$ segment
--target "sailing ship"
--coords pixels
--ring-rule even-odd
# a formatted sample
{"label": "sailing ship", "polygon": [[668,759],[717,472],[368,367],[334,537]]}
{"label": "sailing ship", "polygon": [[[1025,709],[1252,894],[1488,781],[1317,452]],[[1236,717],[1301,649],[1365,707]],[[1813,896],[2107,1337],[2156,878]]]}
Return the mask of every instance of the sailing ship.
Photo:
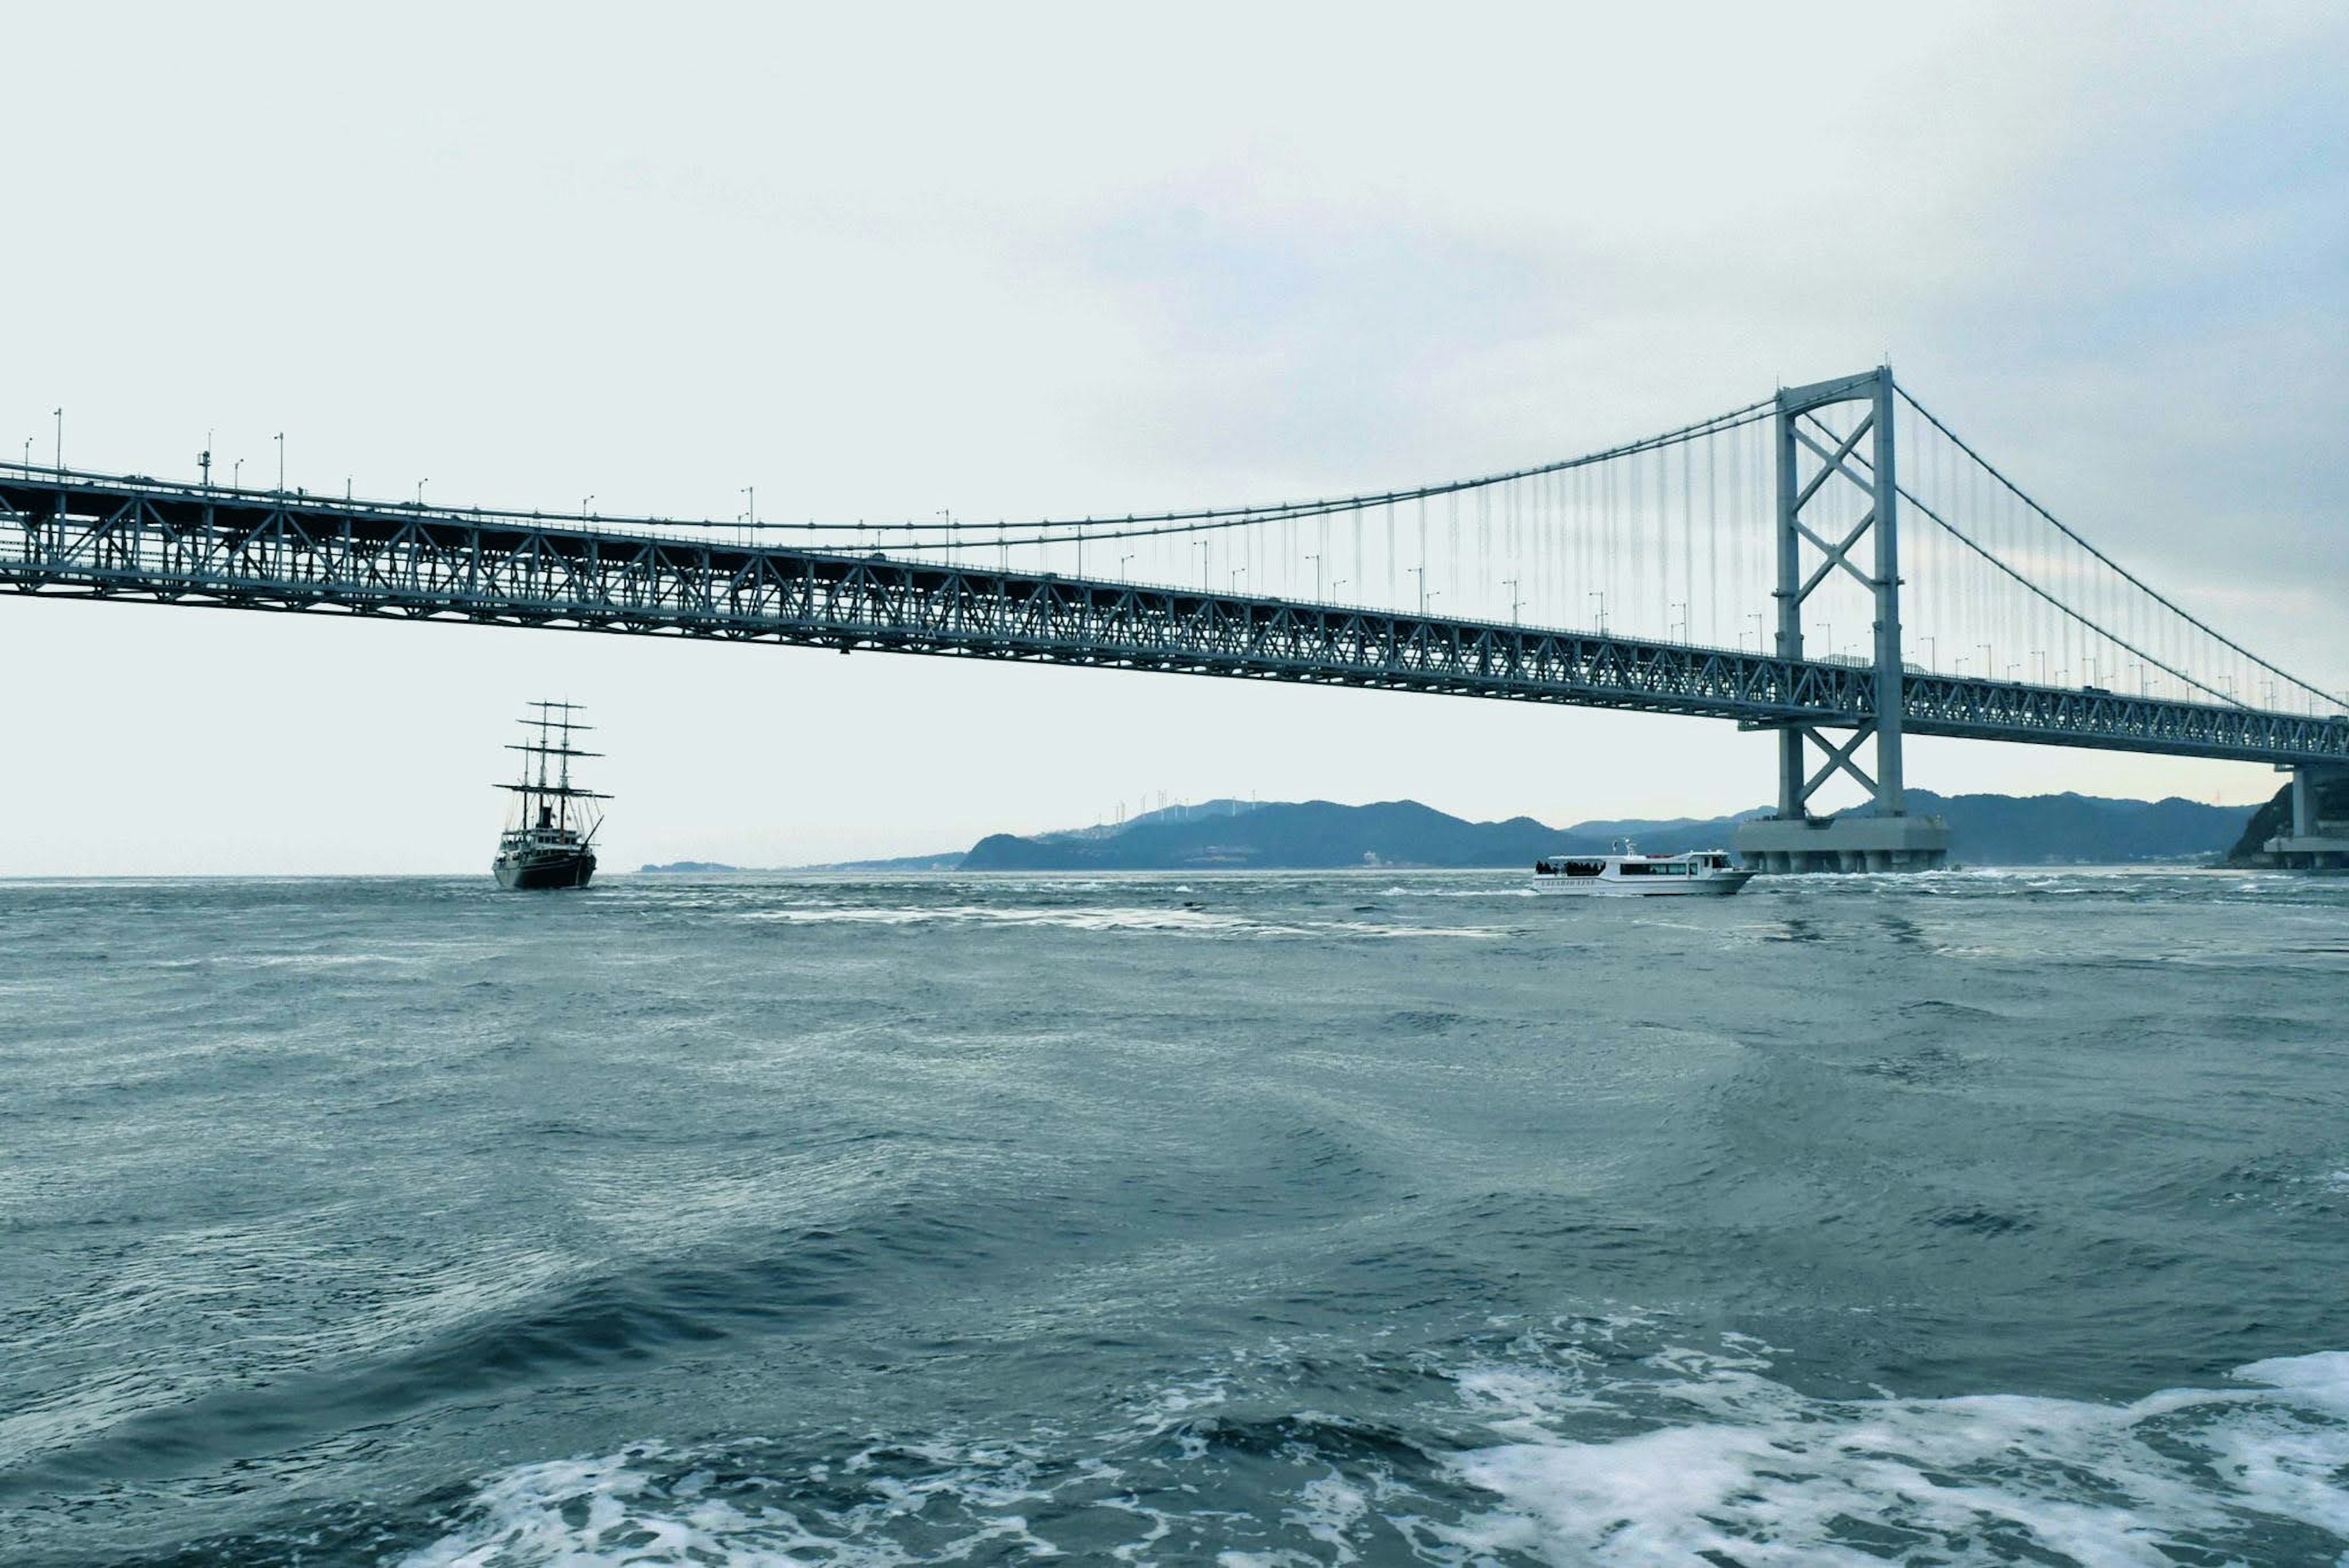
{"label": "sailing ship", "polygon": [[508,746],[523,753],[520,781],[499,786],[517,795],[518,811],[502,836],[492,870],[502,888],[533,889],[585,888],[597,866],[592,840],[601,823],[599,802],[611,797],[573,785],[570,770],[572,759],[600,754],[574,748],[572,736],[590,728],[573,719],[581,707],[565,701],[536,701],[528,705],[536,711],[519,722],[535,732],[535,740]]}

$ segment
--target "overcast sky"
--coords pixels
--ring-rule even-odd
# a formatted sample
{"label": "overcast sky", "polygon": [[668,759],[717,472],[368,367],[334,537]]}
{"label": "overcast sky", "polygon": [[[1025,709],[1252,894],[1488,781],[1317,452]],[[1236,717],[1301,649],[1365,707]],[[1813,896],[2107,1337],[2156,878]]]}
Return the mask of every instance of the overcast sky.
{"label": "overcast sky", "polygon": [[[0,439],[47,460],[61,404],[69,463],[191,478],[200,447],[266,476],[285,431],[291,484],[438,501],[732,516],[749,483],[769,516],[1036,515],[1351,490],[1514,467],[1592,448],[1890,358],[1906,383],[2085,534],[2251,645],[2336,691],[2349,683],[2343,497],[2349,468],[2349,12],[2339,6],[1737,6],[1640,21],[1634,7],[401,7],[49,6],[12,12],[0,123],[10,232],[0,254]],[[0,874],[476,870],[493,849],[511,721],[527,697],[569,695],[603,724],[610,866],[688,857],[765,865],[960,846],[985,832],[1067,826],[1170,796],[1421,800],[1470,816],[1671,815],[1749,807],[1772,793],[1770,741],[1722,723],[1226,681],[541,632],[0,599],[8,753],[0,774]],[[1913,786],[2254,800],[2275,786],[2264,770],[2059,750],[1913,742]]]}

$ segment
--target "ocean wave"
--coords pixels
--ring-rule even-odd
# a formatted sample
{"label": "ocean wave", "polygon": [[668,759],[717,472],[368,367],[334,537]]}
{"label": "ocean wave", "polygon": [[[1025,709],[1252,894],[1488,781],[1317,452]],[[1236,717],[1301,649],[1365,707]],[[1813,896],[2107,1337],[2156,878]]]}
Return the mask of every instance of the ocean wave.
{"label": "ocean wave", "polygon": [[1678,1407],[1691,1417],[1604,1440],[1575,1440],[1559,1428],[1606,1391],[1498,1373],[1464,1378],[1463,1390],[1516,1428],[1512,1439],[1464,1453],[1451,1462],[1459,1478],[1499,1501],[1485,1515],[1439,1527],[1435,1533],[1472,1554],[1516,1550],[1547,1562],[1804,1563],[1874,1563],[1885,1561],[2167,1564],[2180,1561],[2333,1561],[2349,1542],[2349,1352],[2257,1362],[2233,1374],[2247,1387],[2173,1389],[2124,1405],[2013,1395],[1846,1401],[1812,1399],[1748,1366],[1691,1357],[1688,1375],[1640,1388],[1638,1402]]}
{"label": "ocean wave", "polygon": [[1440,1373],[1450,1406],[1423,1411],[1415,1429],[1305,1410],[1271,1412],[1263,1396],[1221,1376],[1180,1382],[1127,1406],[1127,1427],[1086,1437],[1053,1428],[1016,1440],[875,1439],[846,1454],[788,1456],[772,1443],[698,1454],[655,1443],[512,1469],[483,1480],[399,1568],[471,1568],[498,1564],[890,1564],[1065,1556],[1080,1561],[1211,1561],[1228,1568],[1406,1559],[1433,1563],[1841,1564],[2336,1561],[2349,1542],[2349,1351],[2265,1360],[2238,1369],[2230,1386],[2171,1389],[2123,1404],[2008,1394],[1935,1398],[1817,1398],[1771,1377],[1768,1347],[1732,1335],[1712,1349],[1665,1348],[1629,1365],[1602,1355],[1614,1326],[1579,1350],[1502,1357]]}

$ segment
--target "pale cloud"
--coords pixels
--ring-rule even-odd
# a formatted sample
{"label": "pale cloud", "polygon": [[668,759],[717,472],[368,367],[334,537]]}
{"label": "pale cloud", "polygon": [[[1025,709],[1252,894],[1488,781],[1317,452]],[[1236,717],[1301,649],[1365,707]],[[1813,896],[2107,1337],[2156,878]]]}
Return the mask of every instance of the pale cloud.
{"label": "pale cloud", "polygon": [[[295,483],[462,501],[731,516],[752,483],[767,515],[1063,514],[1350,489],[1505,468],[1605,443],[1891,356],[1917,392],[2093,539],[2259,648],[2349,685],[2343,422],[2349,407],[2348,23],[2336,6],[1726,7],[1682,9],[1232,7],[401,9],[55,8],[11,19],[22,69],[0,109],[13,210],[0,436],[48,451],[48,409],[67,405],[68,456],[103,466],[183,473],[205,434],[258,474],[285,429]],[[984,830],[1082,821],[1149,790],[1426,800],[1475,815],[1665,815],[1751,805],[1768,788],[1766,746],[1720,725],[1202,681],[149,609],[0,604],[0,657],[90,679],[20,711],[43,760],[0,783],[0,809],[41,829],[0,844],[0,870],[467,867],[505,711],[546,687],[597,702],[615,729],[617,852],[775,860],[931,847]],[[1926,786],[2264,793],[2258,771],[1996,746],[1921,747],[1910,777]],[[183,759],[188,809],[143,814],[105,781],[145,776],[159,746]]]}

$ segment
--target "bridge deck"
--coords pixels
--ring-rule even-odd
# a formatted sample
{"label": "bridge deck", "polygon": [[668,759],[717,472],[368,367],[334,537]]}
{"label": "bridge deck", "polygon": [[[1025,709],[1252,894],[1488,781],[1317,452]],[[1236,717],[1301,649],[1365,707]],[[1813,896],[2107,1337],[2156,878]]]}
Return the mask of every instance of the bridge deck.
{"label": "bridge deck", "polygon": [[[1413,691],[1695,715],[1760,724],[1855,725],[1872,716],[1876,693],[1871,668],[1619,637],[887,558],[730,545],[646,530],[620,533],[441,509],[391,507],[93,475],[0,474],[0,584],[28,593],[263,609],[326,611],[1089,665]],[[1902,683],[1907,732],[2292,764],[2349,761],[2349,721],[1915,672]]]}

